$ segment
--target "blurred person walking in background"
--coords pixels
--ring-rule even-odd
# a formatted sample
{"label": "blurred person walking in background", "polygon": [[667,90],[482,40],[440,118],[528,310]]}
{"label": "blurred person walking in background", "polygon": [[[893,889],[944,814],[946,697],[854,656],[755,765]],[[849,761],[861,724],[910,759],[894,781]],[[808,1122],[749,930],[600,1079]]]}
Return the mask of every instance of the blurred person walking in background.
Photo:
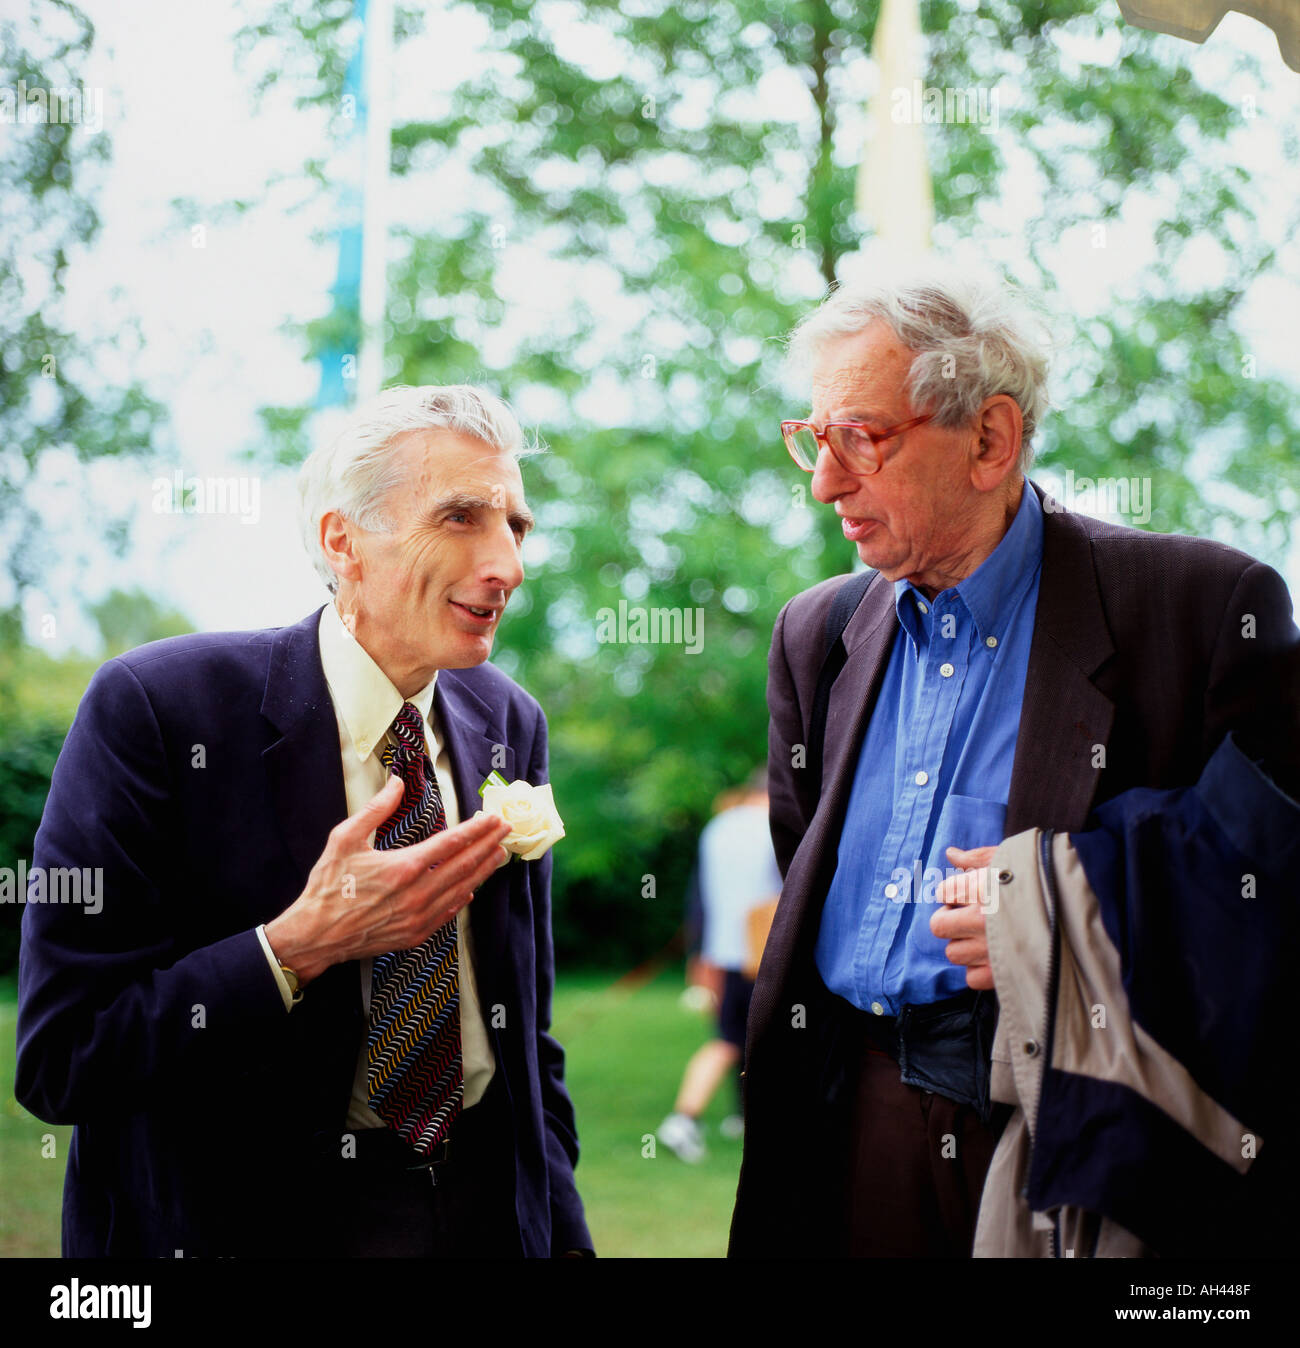
{"label": "blurred person walking in background", "polygon": [[[718,810],[701,833],[697,871],[703,931],[700,958],[704,966],[721,972],[717,1035],[699,1048],[687,1064],[672,1113],[665,1119],[658,1132],[659,1140],[685,1162],[699,1162],[706,1151],[699,1119],[727,1076],[738,1072],[744,1049],[746,1024],[753,981],[781,883],[770,836],[765,768],[759,767],[741,791],[722,793]],[[739,1136],[740,1117],[732,1115],[723,1124],[724,1132]]]}

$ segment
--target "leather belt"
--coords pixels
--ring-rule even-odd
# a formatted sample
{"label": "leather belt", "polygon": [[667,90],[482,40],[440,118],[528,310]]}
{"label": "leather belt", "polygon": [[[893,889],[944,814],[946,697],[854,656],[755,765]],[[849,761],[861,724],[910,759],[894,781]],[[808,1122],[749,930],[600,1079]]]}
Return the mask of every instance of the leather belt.
{"label": "leather belt", "polygon": [[[338,1162],[365,1169],[410,1171],[431,1169],[447,1162],[450,1157],[450,1138],[441,1141],[428,1156],[423,1155],[387,1127],[361,1128],[357,1127],[337,1136],[315,1135],[315,1151],[318,1161],[328,1164]],[[351,1146],[345,1146],[345,1140],[350,1136]]]}
{"label": "leather belt", "polygon": [[[463,1111],[454,1122],[450,1133],[426,1157],[388,1127],[355,1127],[338,1134],[318,1132],[313,1139],[316,1158],[327,1165],[340,1160],[365,1169],[411,1171],[432,1170],[445,1164],[454,1156],[463,1164],[475,1156],[491,1151],[509,1125],[508,1115],[503,1114],[505,1106],[498,1092],[490,1090],[483,1101]],[[353,1140],[350,1156],[344,1147],[344,1138],[350,1135]]]}

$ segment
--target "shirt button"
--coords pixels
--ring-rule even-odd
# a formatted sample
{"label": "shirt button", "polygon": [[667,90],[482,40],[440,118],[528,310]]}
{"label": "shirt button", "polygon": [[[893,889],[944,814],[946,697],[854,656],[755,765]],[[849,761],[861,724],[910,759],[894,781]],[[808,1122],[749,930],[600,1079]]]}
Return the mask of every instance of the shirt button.
{"label": "shirt button", "polygon": [[944,663],[940,668],[941,677],[948,678],[954,674],[954,666],[950,663]]}
{"label": "shirt button", "polygon": [[896,898],[898,894],[898,886],[893,883],[885,885],[884,892],[885,897],[892,899]]}
{"label": "shirt button", "polygon": [[920,771],[916,773],[914,780],[918,786],[924,786],[929,780],[927,771]]}
{"label": "shirt button", "polygon": [[998,639],[994,636],[988,636],[985,641],[986,646],[991,649],[996,647],[998,644]]}
{"label": "shirt button", "polygon": [[368,756],[371,750],[372,746],[368,741],[360,741],[357,747],[360,754],[364,757]]}
{"label": "shirt button", "polygon": [[1038,1051],[1038,1045],[1034,1040],[1030,1039],[1023,1043],[1023,1050],[1026,1055],[1032,1057],[1037,1055]]}
{"label": "shirt button", "polygon": [[917,607],[922,614],[926,614],[928,611],[928,606],[924,603],[918,601]]}
{"label": "shirt button", "polygon": [[877,1001],[873,1001],[870,1008],[872,1013],[878,1016],[883,1014],[883,1006]]}

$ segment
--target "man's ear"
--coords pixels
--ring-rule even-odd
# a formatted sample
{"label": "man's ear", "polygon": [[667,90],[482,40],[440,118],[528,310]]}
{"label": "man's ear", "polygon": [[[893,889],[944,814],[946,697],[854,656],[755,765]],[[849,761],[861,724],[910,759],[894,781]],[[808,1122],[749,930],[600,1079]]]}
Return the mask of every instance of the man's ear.
{"label": "man's ear", "polygon": [[358,527],[343,517],[339,512],[331,510],[323,516],[319,525],[322,550],[330,566],[339,580],[357,581],[361,578],[363,557],[359,546]]}
{"label": "man's ear", "polygon": [[978,490],[989,491],[999,486],[1018,466],[1022,439],[1023,421],[1021,410],[1013,398],[1004,393],[985,400],[978,415],[978,448],[971,461],[971,479]]}

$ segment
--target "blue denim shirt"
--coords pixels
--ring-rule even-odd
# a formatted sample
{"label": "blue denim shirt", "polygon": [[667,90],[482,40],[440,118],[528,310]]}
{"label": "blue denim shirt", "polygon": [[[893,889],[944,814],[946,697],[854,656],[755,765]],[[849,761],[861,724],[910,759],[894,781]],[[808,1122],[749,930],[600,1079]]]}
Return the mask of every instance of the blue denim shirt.
{"label": "blue denim shirt", "polygon": [[1041,572],[1043,525],[1039,499],[1026,481],[1017,514],[993,553],[966,579],[929,600],[907,580],[894,583],[899,626],[859,757],[838,850],[837,865],[825,902],[814,958],[826,987],[863,1010],[896,1016],[904,1004],[926,1004],[966,990],[965,969],[946,960],[946,946],[928,928],[939,886],[949,871],[945,848],[996,845],[1002,838]]}

